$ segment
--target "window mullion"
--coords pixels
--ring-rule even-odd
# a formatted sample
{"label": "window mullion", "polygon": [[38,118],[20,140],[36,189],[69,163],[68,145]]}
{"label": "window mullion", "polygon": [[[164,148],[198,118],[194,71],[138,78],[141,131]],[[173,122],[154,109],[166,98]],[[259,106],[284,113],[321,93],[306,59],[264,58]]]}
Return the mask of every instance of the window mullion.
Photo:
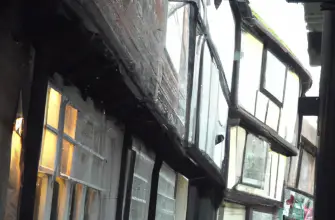
{"label": "window mullion", "polygon": [[52,177],[52,181],[55,181],[55,179],[60,173],[60,167],[62,150],[63,142],[64,125],[65,121],[65,109],[68,102],[68,99],[64,96],[62,96],[62,98],[59,115],[58,130],[57,142],[56,149],[56,153],[54,169],[54,173]]}

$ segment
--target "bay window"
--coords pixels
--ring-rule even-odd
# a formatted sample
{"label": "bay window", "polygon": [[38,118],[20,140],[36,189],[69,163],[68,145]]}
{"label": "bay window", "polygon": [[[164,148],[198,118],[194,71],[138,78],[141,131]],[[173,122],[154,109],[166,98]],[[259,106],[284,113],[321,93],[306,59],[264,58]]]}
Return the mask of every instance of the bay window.
{"label": "bay window", "polygon": [[299,77],[293,72],[280,60],[273,54],[269,48],[255,37],[249,33],[242,31],[240,69],[239,73],[238,96],[238,102],[241,107],[277,133],[288,142],[294,146],[297,144],[298,114],[298,101],[300,94],[300,86]]}
{"label": "bay window", "polygon": [[228,178],[228,182],[227,186],[229,190],[234,188],[238,190],[259,196],[279,201],[281,200],[285,174],[286,159],[287,158],[271,150],[271,143],[264,138],[251,133],[241,127],[232,127],[230,133],[230,144]]}
{"label": "bay window", "polygon": [[[199,82],[197,90],[201,92],[198,101],[199,105],[198,109],[199,119],[196,131],[196,144],[202,151],[207,153],[214,161],[218,167],[221,167],[224,154],[224,142],[222,137],[225,137],[227,122],[228,110],[228,106],[222,91],[220,81],[220,72],[211,53],[210,49],[207,43],[205,41],[202,53],[199,78]],[[195,97],[197,94],[192,93]]]}

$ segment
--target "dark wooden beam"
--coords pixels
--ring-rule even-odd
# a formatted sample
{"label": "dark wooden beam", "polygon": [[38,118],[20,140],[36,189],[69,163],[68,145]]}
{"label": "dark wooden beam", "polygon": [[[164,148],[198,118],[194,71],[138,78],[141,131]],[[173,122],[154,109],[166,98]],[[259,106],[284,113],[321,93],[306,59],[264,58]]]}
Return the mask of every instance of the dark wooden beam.
{"label": "dark wooden beam", "polygon": [[30,96],[31,94],[28,112],[28,116],[26,120],[24,131],[25,131],[23,139],[23,157],[22,162],[24,165],[24,169],[22,174],[20,210],[19,217],[20,220],[34,220],[34,204],[38,169],[42,139],[44,120],[44,116],[46,99],[48,83],[49,63],[45,58],[44,54],[37,53],[35,60],[33,79]]}

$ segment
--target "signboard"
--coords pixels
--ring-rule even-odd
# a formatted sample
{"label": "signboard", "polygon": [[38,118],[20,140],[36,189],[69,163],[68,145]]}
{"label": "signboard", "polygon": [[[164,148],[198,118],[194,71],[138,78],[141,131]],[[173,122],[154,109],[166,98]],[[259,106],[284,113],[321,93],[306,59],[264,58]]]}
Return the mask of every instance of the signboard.
{"label": "signboard", "polygon": [[285,194],[283,206],[282,210],[279,213],[279,219],[286,220],[284,219],[295,220],[313,220],[313,199],[310,198],[302,195],[290,190],[286,189],[285,190]]}

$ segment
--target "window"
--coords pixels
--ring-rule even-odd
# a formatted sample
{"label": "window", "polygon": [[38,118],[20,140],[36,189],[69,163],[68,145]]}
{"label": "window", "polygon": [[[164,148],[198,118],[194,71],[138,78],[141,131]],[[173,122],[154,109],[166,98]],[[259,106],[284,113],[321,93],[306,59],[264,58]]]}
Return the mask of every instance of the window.
{"label": "window", "polygon": [[286,189],[284,194],[283,209],[278,212],[280,220],[281,219],[299,219],[312,220],[313,218],[313,205],[314,201],[311,197],[307,197],[294,191],[295,190],[290,190]]}
{"label": "window", "polygon": [[256,211],[252,211],[252,219],[257,220],[273,220],[273,214],[261,212]]}
{"label": "window", "polygon": [[235,48],[235,23],[232,11],[230,5],[229,1],[223,1],[217,10],[214,4],[214,1],[210,1],[211,5],[207,7],[208,11],[208,19],[209,31],[216,48],[222,64],[227,82],[229,87],[231,88],[232,77]]}
{"label": "window", "polygon": [[242,183],[247,184],[264,189],[265,185],[266,172],[267,164],[267,160],[269,148],[269,144],[266,142],[258,138],[251,134],[248,134],[247,137],[243,167]]}
{"label": "window", "polygon": [[130,220],[143,220],[147,219],[148,215],[149,202],[150,198],[151,181],[152,171],[154,164],[154,157],[148,152],[146,150],[143,144],[138,141],[134,139],[135,143],[133,148],[136,152],[135,166],[134,171],[132,186],[131,202],[130,209]]}
{"label": "window", "polygon": [[170,90],[176,90],[174,95],[174,99],[170,101],[170,104],[177,115],[180,121],[184,124],[186,115],[186,104],[188,77],[189,34],[189,23],[190,5],[182,2],[169,2],[168,16],[166,36],[166,59],[170,62],[172,70],[172,76],[167,76],[163,75],[163,79],[165,76],[167,83],[178,87],[176,88],[170,88]]}
{"label": "window", "polygon": [[[112,154],[110,149],[113,143],[109,142],[110,136],[110,130],[114,130],[105,118],[104,114],[92,111],[90,106],[85,102],[73,94],[69,94],[74,98],[69,101],[64,95],[50,87],[48,89],[45,120],[39,169],[35,204],[36,204],[34,218],[35,220],[48,219],[59,220],[69,217],[70,220],[81,219],[87,220],[92,219],[98,219],[100,215],[102,201],[101,196],[104,193],[110,193],[111,180],[109,176],[103,175],[104,171],[108,173],[111,169],[111,160]],[[77,109],[76,104],[81,107]],[[82,107],[85,111],[81,111]]]}
{"label": "window", "polygon": [[233,189],[264,197],[269,197],[280,202],[284,183],[286,161],[286,157],[271,150],[271,145],[264,138],[255,136],[254,134],[250,133],[241,127],[232,127],[230,134],[230,153],[227,188]]}
{"label": "window", "polygon": [[299,77],[294,73],[284,64],[261,42],[249,33],[242,31],[240,70],[238,86],[238,103],[242,108],[275,131],[282,137],[294,146],[297,144],[297,139],[298,119],[297,115],[298,99],[300,95],[300,86]]}
{"label": "window", "polygon": [[302,154],[302,158],[300,170],[300,175],[298,187],[299,189],[312,195],[314,194],[314,187],[315,163],[315,159],[311,154],[304,150],[303,150]]}
{"label": "window", "polygon": [[[246,218],[246,210],[244,206],[239,205],[231,203],[224,203],[223,213],[223,218],[219,218],[217,219],[220,220],[245,220]],[[222,215],[222,214],[218,216],[219,217],[221,217]],[[220,209],[222,209],[221,207]]]}
{"label": "window", "polygon": [[204,37],[200,35],[199,34],[196,38],[195,59],[193,78],[192,89],[192,93],[190,110],[190,114],[189,135],[189,139],[188,137],[189,142],[193,143],[195,142],[196,130],[197,109],[197,101],[198,97],[199,81],[200,68],[201,60],[202,56],[201,56],[203,49],[204,41]]}
{"label": "window", "polygon": [[282,103],[284,94],[285,81],[286,71],[286,67],[282,62],[278,60],[274,54],[267,50],[266,55],[266,63],[264,80],[263,84],[263,88],[271,94],[278,102]]}
{"label": "window", "polygon": [[298,136],[297,131],[298,133],[298,101],[300,94],[300,87],[299,78],[296,74],[291,71],[288,71],[287,75],[285,95],[284,100],[283,107],[281,113],[280,123],[279,128],[279,135],[294,145],[296,145]]}
{"label": "window", "polygon": [[175,219],[176,211],[175,191],[176,179],[176,173],[167,166],[168,165],[163,164],[160,171],[159,175],[158,190],[157,200],[156,211],[156,219],[159,220],[171,220]]}
{"label": "window", "polygon": [[247,111],[252,114],[254,113],[255,104],[257,91],[259,88],[261,73],[261,69],[263,49],[263,44],[250,34],[242,31],[241,46],[240,75],[239,79],[238,92],[238,99],[240,105]]}
{"label": "window", "polygon": [[[201,70],[202,72],[200,81],[201,83],[199,88],[201,92],[200,101],[200,109],[198,143],[199,148],[203,151],[207,153],[216,163],[220,168],[223,158],[223,154],[224,144],[222,143],[225,135],[225,131],[227,123],[228,110],[228,106],[225,100],[220,84],[219,75],[219,71],[211,55],[211,53],[207,44],[205,44],[202,60]],[[222,137],[220,141],[216,141],[218,136]],[[216,156],[215,153],[219,153]]]}

